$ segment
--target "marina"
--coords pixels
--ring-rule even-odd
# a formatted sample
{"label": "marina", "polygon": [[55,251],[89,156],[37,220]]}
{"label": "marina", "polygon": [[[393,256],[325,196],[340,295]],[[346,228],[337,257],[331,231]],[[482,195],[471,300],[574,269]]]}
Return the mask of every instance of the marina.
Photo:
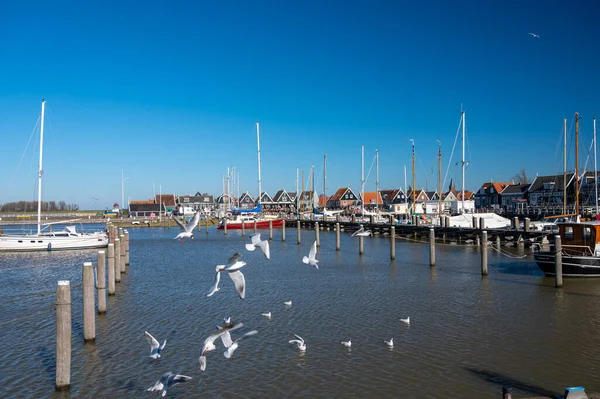
{"label": "marina", "polygon": [[[552,278],[544,277],[525,248],[509,248],[511,257],[490,250],[488,276],[482,277],[479,247],[437,244],[435,267],[430,267],[428,245],[411,241],[397,241],[395,260],[390,260],[389,241],[382,235],[352,238],[350,233],[342,234],[337,252],[335,231],[320,230],[318,251],[319,269],[301,262],[315,239],[315,230],[301,229],[301,244],[294,239],[295,231],[288,228],[288,240],[282,241],[284,229],[275,229],[271,243],[271,259],[243,248],[251,239],[239,230],[220,231],[213,227],[182,244],[174,240],[176,228],[131,229],[130,234],[130,263],[113,295],[108,296],[106,313],[96,316],[95,341],[85,343],[82,298],[82,264],[97,260],[97,251],[68,251],[3,255],[0,271],[3,300],[1,319],[5,354],[0,361],[4,373],[0,380],[8,395],[22,397],[143,397],[158,378],[168,370],[193,377],[191,381],[169,390],[169,397],[377,397],[500,398],[503,385],[512,387],[513,397],[548,397],[564,393],[565,387],[584,385],[588,393],[600,390],[596,369],[600,366],[600,349],[596,343],[600,289],[593,280],[570,280],[558,291]],[[55,393],[55,328],[54,291],[58,280],[70,280],[73,330],[70,390]],[[259,332],[256,336],[242,342],[233,359],[223,358],[221,345],[209,354],[207,371],[200,373],[198,361],[203,340],[227,316]],[[246,262],[246,300],[238,298],[230,281],[221,281],[221,290],[211,297],[205,297],[214,279],[214,267],[238,251]],[[148,345],[143,335],[146,330],[167,343],[157,364],[148,357]],[[307,341],[304,354],[287,343],[297,334]],[[359,239],[363,239],[364,253],[358,254]],[[394,338],[392,349],[381,341]],[[351,339],[351,349],[340,343]],[[410,316],[410,325],[399,321]],[[258,230],[265,239],[267,230]]]}

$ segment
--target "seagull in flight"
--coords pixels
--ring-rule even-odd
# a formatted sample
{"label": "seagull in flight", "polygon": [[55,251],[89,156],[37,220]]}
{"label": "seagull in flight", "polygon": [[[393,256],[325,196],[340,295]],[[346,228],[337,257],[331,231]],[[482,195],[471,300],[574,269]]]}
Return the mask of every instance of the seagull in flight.
{"label": "seagull in flight", "polygon": [[251,236],[251,244],[245,244],[246,249],[249,251],[253,251],[257,248],[255,247],[260,247],[262,251],[267,259],[270,259],[270,251],[269,242],[266,240],[261,240],[260,237],[260,233],[258,233]]}
{"label": "seagull in flight", "polygon": [[363,228],[361,228],[355,232],[350,237],[371,236],[372,234],[371,230],[366,230]]}
{"label": "seagull in flight", "polygon": [[240,337],[235,340],[224,352],[224,356],[228,359],[232,358],[234,352],[238,347],[238,342],[243,339],[250,336],[257,334],[258,332],[257,330],[253,330],[246,333]]}
{"label": "seagull in flight", "polygon": [[193,230],[197,227],[200,217],[200,213],[197,211],[193,217],[187,225],[185,225],[176,217],[173,218],[178,225],[183,231],[177,235],[174,239],[179,239],[183,245],[183,238],[189,238],[193,239],[194,237]]}
{"label": "seagull in flight", "polygon": [[146,331],[145,330],[144,334],[148,342],[150,343],[151,347],[151,352],[150,357],[153,359],[158,360],[161,356],[161,352],[164,348],[166,344],[167,340],[165,339],[162,345],[162,347],[159,343],[151,334]]}
{"label": "seagull in flight", "polygon": [[161,391],[160,394],[163,398],[167,393],[167,389],[181,382],[187,382],[193,378],[188,376],[177,374],[171,372],[167,372],[161,376],[159,380],[151,387],[146,390],[152,392],[157,391]]}
{"label": "seagull in flight", "polygon": [[306,349],[306,345],[303,338],[299,336],[296,334],[293,335],[298,339],[295,339],[289,340],[290,345],[295,343],[300,351],[305,351]]}
{"label": "seagull in flight", "polygon": [[314,266],[318,269],[318,260],[316,260],[317,246],[317,244],[315,240],[313,244],[311,247],[308,257],[304,256],[302,260],[304,264],[310,264]]}
{"label": "seagull in flight", "polygon": [[[215,270],[216,270],[217,275],[222,271],[227,271],[229,276],[232,280],[241,299],[245,299],[245,278],[239,269],[247,264],[245,262],[240,260],[241,256],[238,252],[228,259],[228,260],[226,265],[217,265]],[[215,284],[209,293],[210,294],[217,287],[218,291],[218,281],[221,277],[215,277]]]}
{"label": "seagull in flight", "polygon": [[[243,327],[243,323],[239,323],[231,327],[221,328],[215,333],[209,336],[204,342],[201,354],[199,358],[200,367],[201,371],[206,371],[206,356],[207,352],[217,349],[214,344],[215,340],[229,332]],[[226,340],[223,340],[224,345],[226,345]],[[229,336],[229,342],[231,339]]]}
{"label": "seagull in flight", "polygon": [[538,38],[539,40],[540,36],[538,34],[532,33],[528,33],[528,35],[530,35],[534,38]]}

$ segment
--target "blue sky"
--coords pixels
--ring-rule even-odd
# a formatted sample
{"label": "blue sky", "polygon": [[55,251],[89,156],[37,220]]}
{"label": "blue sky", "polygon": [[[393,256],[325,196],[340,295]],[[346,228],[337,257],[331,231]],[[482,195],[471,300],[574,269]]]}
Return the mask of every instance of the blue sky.
{"label": "blue sky", "polygon": [[[361,176],[361,145],[365,145],[365,165],[367,172],[378,148],[380,188],[404,187],[404,165],[411,182],[411,138],[415,139],[418,188],[437,188],[437,139],[441,139],[446,185],[452,176],[460,189],[460,140],[450,160],[460,118],[461,103],[466,112],[466,189],[477,190],[484,181],[507,181],[523,168],[529,176],[562,173],[562,123],[567,117],[571,144],[573,114],[580,112],[580,168],[585,161],[593,134],[592,119],[599,110],[598,38],[600,29],[595,21],[600,7],[591,2],[525,1],[252,1],[210,0],[205,1],[3,2],[0,14],[0,202],[36,199],[37,143],[27,145],[38,118],[42,98],[47,99],[43,199],[76,203],[83,209],[103,209],[121,201],[121,169],[125,174],[125,199],[149,199],[155,193],[193,194],[198,191],[219,195],[227,168],[235,165],[240,175],[240,190],[257,194],[256,121],[260,121],[263,190],[273,194],[281,187],[294,192],[297,167],[307,175],[314,162],[317,192],[323,188],[323,154],[327,154],[327,193],[348,185],[359,192]],[[374,166],[365,189],[375,190]],[[570,143],[569,168],[574,166],[573,147]]]}

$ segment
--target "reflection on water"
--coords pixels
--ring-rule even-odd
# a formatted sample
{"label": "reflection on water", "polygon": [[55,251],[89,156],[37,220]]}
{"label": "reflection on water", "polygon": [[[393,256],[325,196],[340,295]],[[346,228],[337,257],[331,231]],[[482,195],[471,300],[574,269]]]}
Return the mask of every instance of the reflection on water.
{"label": "reflection on water", "polygon": [[[438,244],[435,268],[429,267],[429,245],[398,240],[395,261],[389,259],[389,240],[379,237],[364,239],[365,255],[358,255],[358,241],[343,233],[340,252],[335,250],[335,232],[321,232],[318,269],[300,262],[314,240],[313,231],[302,231],[302,245],[296,245],[295,231],[287,230],[287,241],[283,243],[277,230],[271,243],[271,261],[265,259],[261,252],[247,252],[243,246],[250,239],[233,230],[227,236],[213,228],[182,245],[173,239],[177,229],[131,229],[131,265],[117,288],[117,295],[108,299],[108,314],[97,317],[96,344],[84,344],[82,327],[81,264],[96,258],[96,251],[0,254],[0,324],[3,346],[0,383],[8,395],[22,397],[149,397],[147,390],[166,370],[189,375],[195,379],[168,390],[169,397],[310,397],[497,398],[502,384],[515,385],[514,395],[531,396],[563,392],[566,386],[583,385],[590,391],[600,391],[597,332],[600,327],[600,280],[565,280],[565,289],[555,290],[552,279],[543,277],[530,259],[512,259],[490,251],[488,278],[480,276],[480,256],[477,249]],[[54,393],[55,331],[54,296],[57,280],[71,280],[73,325],[72,384],[70,392]],[[203,341],[228,315],[259,334],[241,341],[232,359],[226,360],[221,343],[208,355],[206,372],[200,373],[198,359]],[[239,251],[248,265],[242,269],[246,277],[246,300],[238,299],[232,281],[223,275],[220,291],[210,298],[205,297],[214,280],[214,267]],[[149,358],[149,346],[144,337],[145,329],[167,344],[158,365]],[[289,343],[296,333],[306,340],[305,354]],[[389,348],[381,341],[394,337],[394,348]],[[352,340],[352,349],[341,346],[341,340]],[[410,326],[398,320],[410,316]],[[272,319],[261,316],[271,311]]]}

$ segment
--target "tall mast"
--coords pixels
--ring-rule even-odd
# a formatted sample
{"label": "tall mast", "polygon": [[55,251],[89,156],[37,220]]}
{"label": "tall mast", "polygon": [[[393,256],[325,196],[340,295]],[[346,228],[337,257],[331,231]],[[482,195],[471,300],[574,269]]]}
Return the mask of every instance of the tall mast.
{"label": "tall mast", "polygon": [[325,210],[326,204],[326,158],[326,154],[324,154],[324,170],[323,195],[323,207]]}
{"label": "tall mast", "polygon": [[461,192],[462,202],[462,213],[465,213],[465,191],[464,193],[465,187],[465,143],[465,112],[461,110],[462,118],[462,172],[462,188]]}
{"label": "tall mast", "polygon": [[[404,194],[405,200],[405,204],[409,203],[408,202],[408,198],[407,181],[407,168],[405,164],[404,166],[404,188],[405,192]],[[407,206],[406,209],[408,209]]]}
{"label": "tall mast", "polygon": [[364,176],[364,146],[361,146],[361,163],[362,167],[361,182],[361,196],[362,210],[366,209],[363,207],[365,206],[364,201],[364,187],[365,183]]}
{"label": "tall mast", "polygon": [[567,172],[567,154],[566,152],[567,138],[566,125],[568,119],[564,118],[563,123],[563,135],[564,139],[563,152],[563,214],[566,215],[567,213],[567,182],[566,178]]}
{"label": "tall mast", "polygon": [[260,137],[259,122],[256,122],[257,141],[258,151],[257,150],[258,158],[258,203],[260,206],[261,200],[262,189],[261,186],[261,170],[260,149]]}
{"label": "tall mast", "polygon": [[[302,171],[302,188],[300,196],[303,197],[304,195],[304,171]],[[301,211],[304,212],[304,200],[305,199],[301,198],[301,207],[302,207]]]}
{"label": "tall mast", "polygon": [[593,131],[594,139],[594,160],[595,190],[595,196],[596,212],[597,216],[599,212],[598,197],[598,183],[597,166],[596,137],[596,119],[594,116],[593,121],[593,125],[594,133]]}
{"label": "tall mast", "polygon": [[416,182],[415,161],[415,143],[414,139],[409,139],[412,143],[412,194],[413,198],[412,207],[413,212],[417,211],[416,210]]}
{"label": "tall mast", "polygon": [[579,130],[578,125],[579,119],[579,115],[576,111],[575,116],[575,144],[576,142],[575,151],[575,208],[575,212],[577,220],[579,220],[579,187],[578,164],[578,140]]}
{"label": "tall mast", "polygon": [[379,209],[379,201],[378,203],[379,195],[379,152],[380,151],[376,150],[376,201],[375,199],[376,205],[376,211],[380,210]]}
{"label": "tall mast", "polygon": [[299,187],[298,182],[299,184],[299,169],[297,166],[296,171],[296,185],[295,189],[296,193],[296,212],[298,215],[300,208],[300,202]]}
{"label": "tall mast", "polygon": [[437,187],[438,193],[438,198],[439,202],[438,207],[438,213],[440,217],[440,225],[441,227],[442,201],[442,184],[441,180],[442,170],[442,157],[441,142],[438,138],[437,143],[438,141],[438,183]]}
{"label": "tall mast", "polygon": [[309,196],[309,200],[311,203],[311,212],[314,205],[314,200],[313,196],[314,190],[314,164],[311,164],[311,168],[310,173],[309,180],[310,188],[309,186],[310,191]]}
{"label": "tall mast", "polygon": [[42,188],[42,182],[43,168],[42,164],[43,158],[43,149],[44,127],[44,118],[45,104],[45,100],[42,100],[41,114],[40,137],[40,148],[39,159],[38,182],[38,202],[37,233],[40,234],[41,230],[41,222]]}

